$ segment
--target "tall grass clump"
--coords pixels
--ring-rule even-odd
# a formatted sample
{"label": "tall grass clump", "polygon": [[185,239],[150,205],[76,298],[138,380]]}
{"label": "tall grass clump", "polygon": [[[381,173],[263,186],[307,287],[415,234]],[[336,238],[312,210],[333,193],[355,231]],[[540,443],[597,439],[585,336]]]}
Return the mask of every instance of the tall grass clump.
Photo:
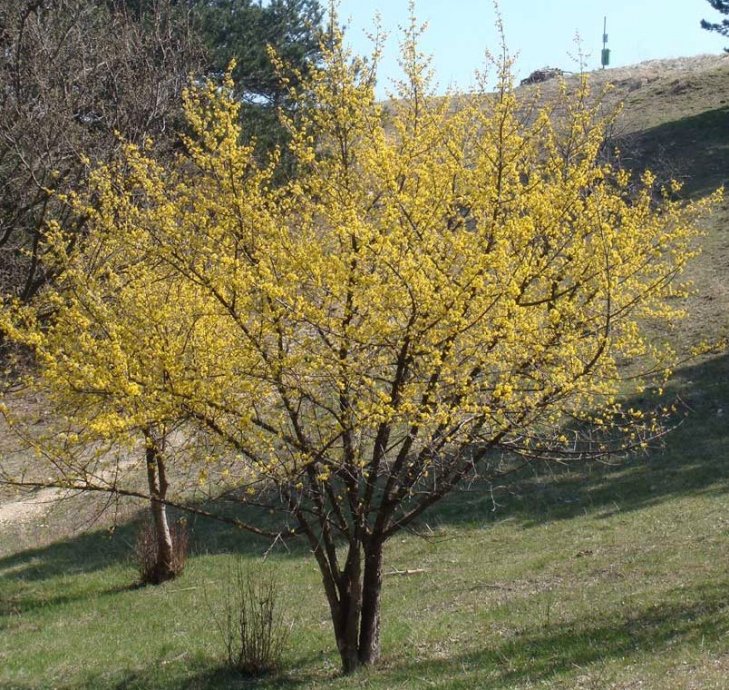
{"label": "tall grass clump", "polygon": [[282,657],[290,629],[285,623],[281,603],[281,583],[269,569],[260,570],[247,567],[238,559],[224,585],[221,601],[216,605],[206,596],[213,619],[223,645],[227,664],[245,676],[256,677],[272,673],[280,669]]}

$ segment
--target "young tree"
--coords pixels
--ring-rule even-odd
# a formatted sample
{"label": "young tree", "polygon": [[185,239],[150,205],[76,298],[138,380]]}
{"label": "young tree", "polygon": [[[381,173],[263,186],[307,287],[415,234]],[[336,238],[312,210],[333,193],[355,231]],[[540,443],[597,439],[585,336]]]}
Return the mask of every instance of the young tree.
{"label": "young tree", "polygon": [[499,477],[507,457],[539,460],[581,458],[641,445],[660,431],[655,418],[621,406],[617,395],[641,389],[655,374],[665,375],[675,353],[646,334],[651,321],[680,317],[672,284],[694,252],[695,220],[707,201],[684,206],[655,190],[648,172],[638,181],[605,163],[601,152],[607,123],[591,100],[586,82],[537,109],[518,100],[506,60],[499,68],[497,89],[463,96],[436,98],[430,85],[428,64],[416,49],[419,32],[414,20],[402,43],[403,80],[387,108],[375,100],[373,64],[351,59],[338,36],[323,51],[324,63],[293,96],[315,102],[291,128],[291,152],[303,174],[282,188],[271,185],[271,168],[259,169],[250,146],[241,146],[237,107],[228,90],[209,85],[192,93],[186,113],[196,136],[187,141],[186,155],[165,175],[143,153],[131,148],[124,167],[100,171],[92,231],[116,248],[132,238],[134,260],[154,268],[140,283],[157,309],[175,285],[174,318],[187,325],[204,315],[206,337],[191,338],[183,370],[165,366],[160,399],[222,441],[243,461],[249,501],[279,509],[288,516],[281,528],[305,534],[320,570],[344,673],[378,660],[384,543],[467,479]]}
{"label": "young tree", "polygon": [[[724,36],[729,36],[729,19],[724,19],[719,23],[713,23],[706,20],[701,20],[701,25],[704,29],[717,32]],[[714,9],[724,15],[729,15],[729,2],[726,0],[707,0]],[[724,49],[728,52],[729,52],[729,49]]]}
{"label": "young tree", "polygon": [[[189,364],[186,342],[198,336],[195,324],[179,317],[174,303],[182,287],[165,276],[166,290],[150,291],[148,287],[161,279],[159,271],[133,251],[132,238],[127,236],[120,251],[120,239],[93,234],[82,252],[68,251],[68,237],[53,223],[47,231],[45,262],[53,255],[56,279],[28,304],[11,304],[0,324],[14,341],[31,348],[38,368],[27,377],[26,387],[39,395],[54,413],[38,432],[24,415],[10,414],[8,419],[28,448],[36,447],[52,466],[46,472],[46,485],[89,491],[123,492],[129,476],[137,477],[137,468],[142,469],[146,480],[155,542],[156,561],[149,574],[150,583],[159,584],[178,575],[173,541],[165,503],[169,499],[168,458],[170,436],[182,426],[185,419],[164,399],[164,387],[169,371],[180,372]],[[17,485],[32,484],[33,468],[17,476],[2,472],[3,479]],[[88,219],[96,226],[93,209],[88,208]]]}
{"label": "young tree", "polygon": [[[38,433],[23,415],[3,410],[21,438],[47,460],[51,476],[39,482],[33,471],[11,475],[0,466],[0,481],[17,486],[41,486],[110,493],[149,499],[158,557],[152,576],[155,584],[177,576],[166,506],[190,499],[196,484],[185,481],[171,487],[170,469],[181,475],[181,461],[190,466],[193,481],[203,483],[208,473],[216,476],[216,491],[225,491],[225,476],[236,476],[236,485],[251,474],[233,458],[212,468],[204,460],[193,467],[194,460],[211,452],[189,421],[194,418],[182,401],[198,396],[224,366],[214,358],[226,358],[225,333],[218,331],[207,303],[209,296],[186,273],[175,270],[181,248],[186,262],[205,260],[217,247],[194,243],[183,249],[183,235],[191,238],[217,219],[219,199],[247,193],[271,184],[272,167],[249,174],[242,168],[228,169],[229,152],[224,146],[217,158],[208,127],[234,138],[237,154],[250,161],[254,149],[238,144],[238,104],[232,101],[232,81],[228,78],[222,86],[229,91],[222,109],[217,82],[184,94],[191,136],[181,135],[189,154],[177,172],[153,161],[136,144],[125,144],[122,157],[90,172],[84,191],[54,195],[54,202],[67,210],[68,217],[84,217],[87,232],[82,243],[73,242],[75,227],[65,228],[57,221],[49,221],[45,230],[42,267],[57,277],[29,302],[20,299],[0,301],[0,328],[13,342],[33,350],[37,367],[26,378],[27,387],[39,393],[54,411],[49,429]],[[171,226],[180,234],[170,256],[159,254],[152,239]],[[139,491],[129,457],[141,447],[147,493]],[[275,539],[279,535],[227,519],[238,526]],[[186,509],[205,515],[205,510],[184,505]],[[212,401],[216,391],[208,391],[202,397]],[[187,197],[196,202],[184,212]],[[251,217],[245,204],[238,212]],[[201,141],[209,156],[200,156]],[[187,459],[179,460],[180,444]]]}
{"label": "young tree", "polygon": [[[28,302],[61,270],[66,270],[60,255],[69,252],[82,234],[86,216],[61,198],[83,182],[91,161],[96,165],[113,158],[120,149],[119,133],[138,144],[155,135],[161,151],[170,151],[180,119],[179,97],[191,71],[200,63],[201,54],[187,20],[173,11],[171,0],[157,0],[143,20],[132,17],[119,0],[94,4],[83,0],[35,0],[31,2],[5,3],[0,10],[0,207],[0,299]],[[165,485],[162,424],[147,427],[150,492],[163,497]],[[159,580],[171,577],[171,543],[162,503],[153,503],[159,543]],[[64,479],[86,482],[98,479],[95,455],[71,456],[64,466]],[[77,447],[99,432],[84,428],[84,417],[68,397],[61,406]],[[116,380],[117,390],[92,391],[91,383],[75,393],[95,397],[97,410],[109,405],[109,412],[119,412],[115,402],[125,384]],[[77,357],[97,356],[82,363],[88,373],[95,366],[100,373],[109,352],[81,346]],[[59,348],[64,346],[62,319],[59,328],[44,335]],[[98,269],[81,288],[89,296],[99,278]],[[56,246],[60,236],[51,234],[62,223],[64,247]],[[67,312],[66,327],[73,328],[72,310]],[[36,320],[31,331],[43,332]],[[47,307],[52,289],[42,299]],[[6,336],[0,327],[0,347]],[[57,256],[43,256],[49,249]],[[103,322],[92,327],[104,328]]]}

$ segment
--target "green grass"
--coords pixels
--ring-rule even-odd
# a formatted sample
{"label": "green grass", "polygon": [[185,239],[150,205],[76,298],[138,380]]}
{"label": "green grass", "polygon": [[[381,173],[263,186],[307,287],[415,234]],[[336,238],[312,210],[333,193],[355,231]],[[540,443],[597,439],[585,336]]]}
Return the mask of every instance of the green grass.
{"label": "green grass", "polygon": [[[248,681],[225,669],[209,608],[219,602],[235,558],[257,565],[269,544],[202,518],[191,521],[194,554],[182,579],[156,588],[133,588],[135,573],[128,556],[136,524],[133,506],[122,502],[115,530],[108,529],[113,509],[92,523],[104,505],[100,498],[76,497],[55,506],[45,519],[16,525],[0,524],[0,690],[71,689],[315,688],[319,689],[470,688],[726,688],[729,675],[729,424],[729,355],[719,355],[680,369],[670,391],[684,401],[688,414],[663,447],[621,463],[562,468],[535,467],[506,489],[487,490],[482,485],[460,491],[425,517],[416,534],[406,534],[387,544],[385,570],[423,569],[421,574],[385,577],[383,609],[383,659],[378,668],[342,679],[317,566],[302,544],[274,551],[269,557],[284,583],[285,614],[292,627],[281,674],[258,682]],[[705,74],[657,75],[635,90],[630,76],[616,91],[627,100],[624,142],[632,142],[632,166],[671,165],[691,195],[702,195],[729,177],[729,112],[720,101],[729,91],[729,68],[713,69]],[[691,272],[697,290],[691,301],[691,316],[674,335],[685,343],[729,334],[729,204],[708,223],[703,255]]]}

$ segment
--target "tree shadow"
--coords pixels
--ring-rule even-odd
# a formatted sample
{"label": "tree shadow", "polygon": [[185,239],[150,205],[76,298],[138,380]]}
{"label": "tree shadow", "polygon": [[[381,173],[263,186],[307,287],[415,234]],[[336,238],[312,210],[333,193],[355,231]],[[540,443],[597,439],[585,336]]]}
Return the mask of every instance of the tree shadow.
{"label": "tree shadow", "polygon": [[662,178],[672,178],[684,183],[683,194],[692,197],[704,196],[729,181],[729,106],[722,107],[672,121],[631,134],[618,137],[614,143],[622,151],[621,162],[638,174],[647,168],[652,170]]}
{"label": "tree shadow", "polygon": [[717,614],[727,611],[729,591],[729,582],[708,582],[692,589],[680,588],[667,592],[662,602],[593,617],[537,626],[493,648],[474,651],[443,660],[426,660],[396,668],[389,673],[394,685],[413,677],[450,677],[457,669],[458,679],[448,684],[449,688],[492,688],[521,687],[525,680],[535,684],[550,684],[578,669],[584,669],[593,664],[632,657],[644,653],[659,653],[662,649],[685,643],[710,644],[723,640],[729,630],[729,618]]}
{"label": "tree shadow", "polygon": [[[125,669],[113,674],[92,675],[66,686],[53,686],[61,690],[233,690],[292,690],[308,683],[311,679],[304,675],[296,677],[282,673],[264,676],[257,678],[249,678],[210,659],[196,659],[198,660],[177,663],[162,673],[155,664],[143,670],[135,669]],[[39,690],[42,686],[34,684],[25,685],[16,683],[9,685],[0,682],[0,690]],[[162,658],[159,663],[167,663]]]}
{"label": "tree shadow", "polygon": [[[94,596],[107,596],[139,587],[133,553],[137,533],[149,516],[145,506],[132,519],[117,525],[114,529],[98,529],[86,532],[36,548],[26,549],[0,558],[0,577],[4,583],[5,596],[0,598],[0,630],[9,625],[13,616],[53,605],[64,605],[89,597],[89,590],[84,586],[54,587],[50,596],[48,588],[31,586],[59,578],[75,583],[74,576],[92,574],[113,567],[128,565],[129,576],[125,584],[94,590]],[[190,540],[190,556],[225,554],[234,554],[254,558],[273,553],[278,558],[299,557],[306,552],[306,545],[301,541],[272,543],[272,539],[259,536],[217,520],[172,509],[169,514],[171,520],[184,519],[187,523]],[[216,505],[216,511],[225,517],[251,521],[252,508],[233,502]],[[266,526],[266,516],[259,516],[257,522]],[[208,505],[196,506],[211,509]]]}
{"label": "tree shadow", "polygon": [[[565,680],[579,669],[583,672],[597,665],[615,660],[629,661],[644,654],[659,654],[664,650],[686,644],[711,646],[721,643],[729,632],[729,618],[725,614],[729,605],[729,581],[708,581],[694,587],[678,587],[663,594],[660,601],[548,623],[529,625],[525,630],[514,630],[508,639],[442,659],[415,659],[405,662],[387,661],[371,671],[373,684],[379,687],[417,687],[416,679],[427,679],[421,684],[456,689],[522,687],[524,683],[551,685]],[[170,664],[163,660],[144,669],[123,669],[111,674],[89,675],[66,687],[78,690],[244,690],[283,690],[315,685],[319,687],[334,685],[341,687],[342,679],[338,674],[313,674],[314,660],[309,658],[296,659],[289,665],[287,673],[250,680],[208,658],[199,658],[183,659]],[[39,685],[0,684],[0,690],[31,690]]]}
{"label": "tree shadow", "polygon": [[189,666],[181,665],[171,677],[160,677],[158,670],[149,670],[120,673],[121,678],[110,685],[105,683],[103,677],[91,677],[81,685],[77,685],[78,690],[172,690],[282,690],[299,688],[310,680],[304,676],[296,678],[285,674],[275,674],[254,678],[245,677],[234,670],[209,662],[197,664],[191,669]]}
{"label": "tree shadow", "polygon": [[[618,512],[634,511],[677,497],[710,493],[727,493],[729,487],[729,356],[723,355],[679,370],[665,393],[669,400],[677,398],[685,413],[674,420],[677,425],[663,440],[663,445],[643,453],[602,462],[584,462],[561,466],[534,461],[506,482],[487,485],[482,482],[453,493],[423,519],[430,524],[471,524],[482,525],[514,517],[527,527],[548,521],[573,518],[590,513],[607,517]],[[644,397],[628,401],[628,406],[643,407],[650,404]]]}

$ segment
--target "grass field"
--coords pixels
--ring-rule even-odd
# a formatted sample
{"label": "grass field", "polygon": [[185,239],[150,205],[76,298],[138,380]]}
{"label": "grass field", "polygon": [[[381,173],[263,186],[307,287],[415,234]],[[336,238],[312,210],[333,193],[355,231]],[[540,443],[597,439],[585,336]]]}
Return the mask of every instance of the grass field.
{"label": "grass field", "polygon": [[[89,690],[215,688],[586,688],[726,689],[729,679],[729,354],[716,354],[681,368],[669,391],[680,398],[686,414],[663,448],[620,462],[568,468],[533,468],[508,489],[475,486],[456,494],[423,519],[417,532],[391,541],[386,552],[383,612],[383,661],[378,668],[342,679],[327,609],[316,565],[302,544],[276,548],[262,564],[268,543],[201,518],[190,521],[194,553],[182,578],[160,587],[134,588],[135,572],[128,558],[136,524],[136,508],[127,502],[106,509],[99,498],[75,497],[33,511],[23,519],[0,521],[0,689],[84,688]],[[616,97],[627,101],[619,134],[634,166],[657,165],[686,181],[686,193],[700,196],[729,178],[729,58],[708,58],[606,71],[617,79]],[[278,574],[291,631],[281,674],[250,682],[226,670],[211,613],[221,600],[224,582],[238,558],[254,567],[272,568]],[[729,206],[725,203],[708,224],[703,254],[692,269],[691,316],[674,335],[686,343],[729,334]],[[18,499],[3,493],[0,503]]]}

